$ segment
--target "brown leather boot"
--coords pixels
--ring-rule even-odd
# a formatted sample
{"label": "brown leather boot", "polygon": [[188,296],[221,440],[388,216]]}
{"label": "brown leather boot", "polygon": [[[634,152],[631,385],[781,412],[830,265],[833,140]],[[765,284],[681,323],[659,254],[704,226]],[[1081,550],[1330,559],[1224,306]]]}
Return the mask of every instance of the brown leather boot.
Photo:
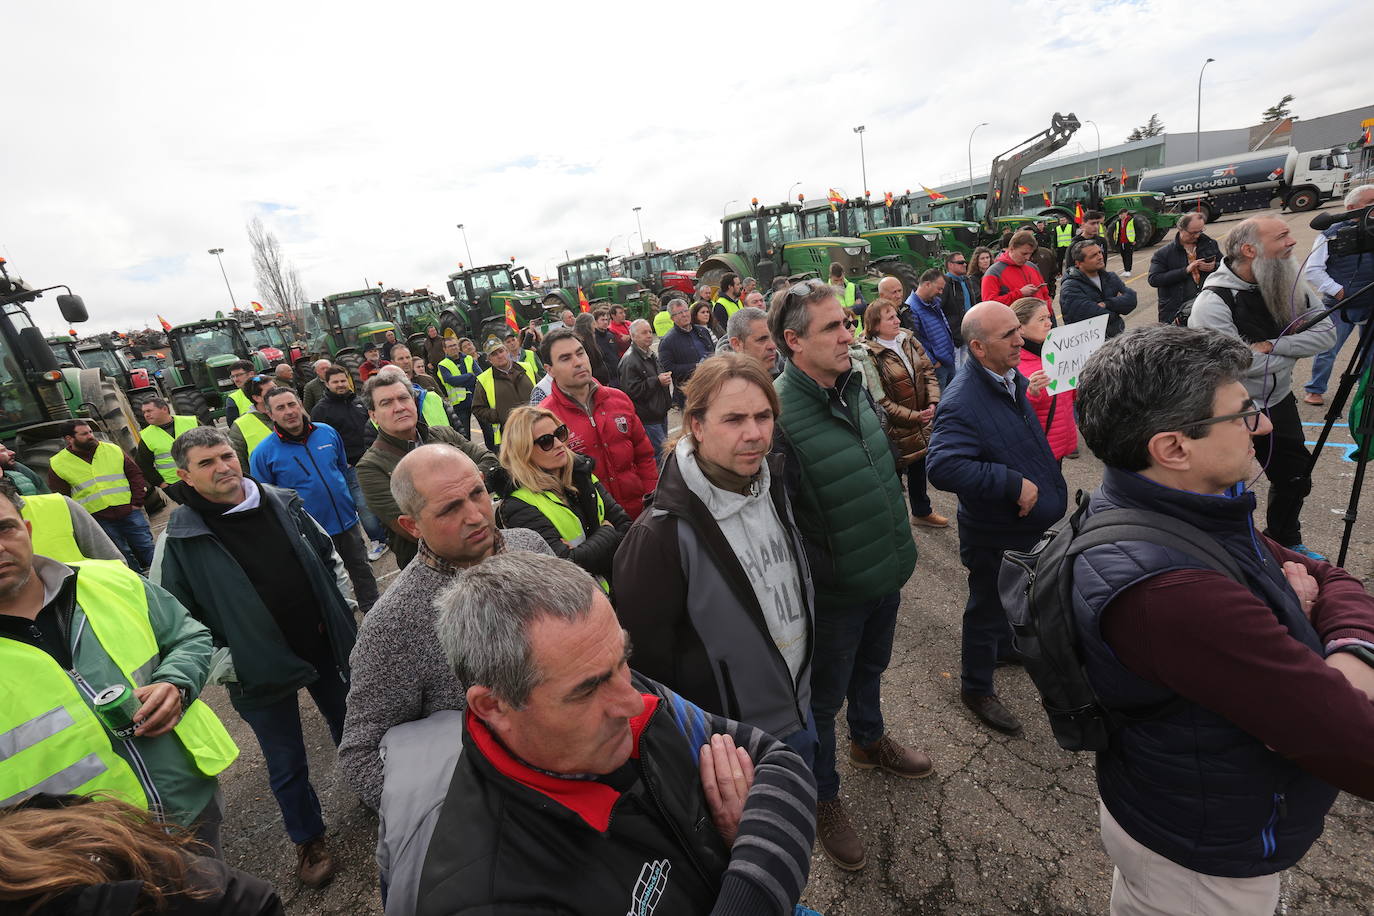
{"label": "brown leather boot", "polygon": [[817,802],[817,833],[824,853],[836,866],[848,871],[855,871],[863,868],[866,863],[866,854],[862,840],[851,825],[840,798]]}
{"label": "brown leather boot", "polygon": [[934,772],[933,763],[925,752],[916,748],[908,748],[895,741],[889,734],[885,734],[876,742],[865,747],[851,741],[850,750],[851,762],[857,767],[864,769],[878,768],[904,778],[914,779],[927,777]]}
{"label": "brown leather boot", "polygon": [[328,850],[323,835],[312,840],[297,845],[298,867],[298,878],[306,885],[312,888],[320,888],[327,884],[335,874],[336,862]]}

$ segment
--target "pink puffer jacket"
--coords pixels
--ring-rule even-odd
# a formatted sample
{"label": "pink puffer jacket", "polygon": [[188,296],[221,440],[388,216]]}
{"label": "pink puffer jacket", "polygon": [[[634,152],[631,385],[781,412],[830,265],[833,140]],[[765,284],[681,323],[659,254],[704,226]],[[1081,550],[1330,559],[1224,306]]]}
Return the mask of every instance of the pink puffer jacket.
{"label": "pink puffer jacket", "polygon": [[[1061,459],[1077,448],[1078,434],[1074,412],[1074,390],[1055,395],[1046,389],[1035,396],[1027,396],[1046,432],[1047,439],[1055,459]],[[1018,371],[1028,378],[1043,367],[1042,357],[1028,349],[1023,349]],[[1050,414],[1052,404],[1054,410],[1052,418]]]}

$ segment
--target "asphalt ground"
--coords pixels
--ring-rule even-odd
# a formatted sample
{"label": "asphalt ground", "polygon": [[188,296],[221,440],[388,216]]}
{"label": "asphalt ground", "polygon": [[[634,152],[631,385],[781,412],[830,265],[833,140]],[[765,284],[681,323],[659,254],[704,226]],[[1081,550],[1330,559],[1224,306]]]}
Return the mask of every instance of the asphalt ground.
{"label": "asphalt ground", "polygon": [[[846,874],[817,852],[803,902],[827,916],[941,913],[974,914],[1086,914],[1107,912],[1112,868],[1100,845],[1093,756],[1063,752],[1055,745],[1028,677],[1019,668],[999,668],[996,685],[1003,700],[1026,724],[1024,737],[1010,738],[990,731],[972,719],[958,700],[960,621],[966,594],[965,571],[959,563],[955,528],[943,530],[916,529],[919,563],[903,593],[891,664],[885,678],[883,706],[889,729],[899,740],[927,749],[937,766],[933,777],[912,782],[841,764],[842,798],[869,851],[867,868]],[[241,748],[241,757],[222,779],[226,808],[223,837],[226,862],[273,882],[292,914],[381,914],[374,855],[376,821],[335,773],[335,756],[326,727],[307,697],[301,708],[314,785],[325,809],[329,843],[341,867],[332,883],[319,891],[305,888],[296,880],[294,849],[284,832],[258,745],[220,688],[210,688],[204,697],[221,716]],[[1372,912],[1374,805],[1342,794],[1327,819],[1325,833],[1301,863],[1283,875],[1280,913],[1347,914]],[[1334,558],[1354,475],[1349,430],[1338,425],[1317,466],[1303,517],[1306,544]],[[1347,569],[1367,581],[1374,563],[1374,518],[1366,514],[1355,526]],[[1145,280],[1151,251],[1138,251],[1130,286],[1140,293],[1140,305],[1127,325],[1145,325],[1155,320],[1155,295]],[[1083,447],[1081,458],[1064,462],[1070,493],[1097,485],[1102,465]],[[1315,234],[1307,225],[1312,214],[1283,214],[1305,255]],[[952,495],[932,490],[935,511],[954,517],[957,502]],[[1315,441],[1325,410],[1303,405],[1301,411]],[[1232,215],[1207,230],[1219,238],[1240,220]],[[379,577],[395,572],[390,553],[374,564]],[[1307,380],[1311,361],[1303,360],[1295,371],[1295,388]],[[1267,482],[1256,483],[1262,514]],[[1337,370],[1356,345],[1352,337]],[[1121,269],[1115,254],[1107,267]]]}

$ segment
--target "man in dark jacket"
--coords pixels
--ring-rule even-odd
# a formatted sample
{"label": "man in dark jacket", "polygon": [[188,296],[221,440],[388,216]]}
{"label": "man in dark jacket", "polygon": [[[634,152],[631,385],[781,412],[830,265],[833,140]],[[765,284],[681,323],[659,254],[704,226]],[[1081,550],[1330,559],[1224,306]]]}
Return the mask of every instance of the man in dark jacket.
{"label": "man in dark jacket", "polygon": [[603,361],[610,376],[609,384],[615,387],[623,387],[618,372],[618,366],[622,355],[616,344],[616,338],[611,329],[611,310],[604,306],[594,309],[594,338]]}
{"label": "man in dark jacket", "polygon": [[1066,259],[1066,268],[1072,265],[1071,251],[1073,245],[1081,241],[1085,241],[1101,248],[1105,262],[1108,253],[1108,242],[1103,232],[1104,215],[1101,211],[1090,210],[1085,213],[1083,222],[1071,239],[1070,250],[1070,257]]}
{"label": "man in dark jacket", "polygon": [[968,256],[960,252],[948,252],[945,261],[945,290],[942,296],[942,306],[956,352],[955,365],[956,371],[967,357],[967,349],[962,338],[961,327],[964,314],[981,300],[981,292],[968,277]]}
{"label": "man in dark jacket", "polygon": [[[629,668],[629,643],[606,597],[587,574],[569,561],[532,554],[501,554],[458,574],[454,587],[442,594],[435,630],[460,682],[468,685],[462,751],[426,850],[415,910],[419,916],[465,912],[535,912],[552,906],[568,914],[638,913],[673,916],[704,913],[790,916],[806,882],[814,833],[814,782],[799,757],[762,730],[706,712]],[[395,799],[398,811],[433,799]],[[390,823],[387,797],[382,798],[381,817]]]}
{"label": "man in dark jacket", "polygon": [[21,496],[52,493],[43,479],[37,472],[17,460],[16,452],[0,442],[0,474],[11,481]]}
{"label": "man in dark jacket", "polygon": [[348,371],[339,365],[326,368],[326,391],[310,412],[312,422],[325,423],[334,428],[343,441],[348,468],[347,473],[348,487],[355,504],[368,541],[368,560],[375,561],[387,551],[387,530],[365,501],[356,473],[356,465],[375,439],[377,429],[369,420],[368,412],[353,389]]}
{"label": "man in dark jacket", "polygon": [[1220,264],[1221,254],[1218,243],[1204,232],[1206,221],[1202,213],[1188,212],[1179,217],[1177,233],[1170,243],[1162,246],[1153,253],[1147,278],[1150,285],[1158,290],[1158,318],[1161,323],[1172,324],[1183,308],[1191,303],[1201,290],[1208,276]]}
{"label": "man in dark jacket", "polygon": [[716,356],[700,365],[684,415],[684,432],[666,460],[652,507],[631,528],[615,557],[616,610],[635,647],[636,669],[709,711],[730,715],[780,738],[812,765],[817,739],[810,715],[813,596],[804,550],[786,498],[779,454],[766,463],[779,405],[771,380],[756,360],[732,354]]}
{"label": "man in dark jacket", "polygon": [[1106,269],[1101,247],[1090,242],[1080,242],[1071,247],[1070,257],[1074,265],[1067,270],[1059,293],[1061,314],[1066,325],[1104,315],[1108,316],[1106,338],[1114,337],[1124,330],[1124,315],[1131,313],[1137,305],[1137,293],[1125,285],[1118,275]]}
{"label": "man in dark jacket", "polygon": [[703,327],[693,324],[692,311],[686,302],[679,299],[669,303],[669,312],[674,326],[662,337],[659,345],[658,358],[663,370],[671,373],[674,386],[673,399],[675,404],[680,407],[683,401],[682,387],[691,376],[696,366],[714,352],[709,332]]}
{"label": "man in dark jacket", "polygon": [[309,691],[338,745],[343,727],[351,652],[356,634],[353,611],[346,599],[347,581],[331,540],[294,493],[245,478],[226,436],[216,428],[200,427],[181,435],[172,447],[186,502],[174,511],[159,543],[152,577],[210,629],[216,647],[227,649],[232,658],[220,666],[234,708],[251,727],[260,744],[288,834],[297,847],[298,876],[307,886],[320,887],[331,879],[336,865],[324,842],[325,827],[318,798],[310,784],[297,695],[302,687]]}
{"label": "man in dark jacket", "polygon": [[905,778],[920,778],[934,771],[926,752],[901,745],[886,731],[881,704],[881,679],[890,659],[901,590],[915,568],[916,550],[893,454],[863,384],[862,373],[851,365],[849,348],[854,339],[834,288],[816,279],[787,291],[770,313],[770,328],[789,358],[782,375],[774,382],[780,401],[777,447],[784,457],[785,483],[813,576],[815,601],[812,713],[818,737],[816,761],[819,833],[823,850],[841,869],[863,868],[867,853],[838,796],[835,716],[848,697],[849,757],[857,767],[876,767]]}
{"label": "man in dark jacket", "polygon": [[1139,541],[1114,542],[1084,551],[1073,566],[1074,611],[1088,678],[1102,704],[1125,714],[1096,764],[1103,845],[1115,864],[1111,912],[1183,913],[1205,898],[1207,912],[1272,913],[1278,903],[1281,872],[1301,860],[1323,830],[1324,818],[1340,790],[1374,800],[1374,601],[1347,571],[1287,549],[1254,529],[1255,497],[1235,486],[1250,478],[1256,457],[1252,439],[1269,431],[1270,420],[1241,383],[1253,355],[1244,342],[1213,331],[1157,326],[1135,329],[1106,344],[1091,357],[1081,374],[1075,404],[1086,445],[1106,464],[1101,487],[1089,499],[1088,514],[1111,509],[1146,510],[1190,525],[1227,555],[1239,577],[1222,574],[1184,548]]}
{"label": "man in dark jacket", "polygon": [[661,455],[662,445],[667,436],[666,420],[671,404],[671,373],[662,369],[652,347],[654,336],[652,326],[645,319],[638,319],[630,325],[631,346],[620,360],[619,369],[622,390],[629,396],[642,423],[656,457]]}
{"label": "man in dark jacket", "polygon": [[1015,660],[1009,627],[997,587],[1003,550],[1026,550],[1065,513],[1068,489],[1035,412],[1025,396],[1029,381],[1017,371],[1023,341],[1015,312],[1000,303],[983,302],[966,314],[962,330],[971,356],[938,404],[927,459],[928,480],[937,488],[957,493],[960,560],[968,571],[969,596],[963,616],[962,639],[961,700],[983,723],[999,731],[1019,735],[1022,723],[998,700],[992,676],[997,662]]}

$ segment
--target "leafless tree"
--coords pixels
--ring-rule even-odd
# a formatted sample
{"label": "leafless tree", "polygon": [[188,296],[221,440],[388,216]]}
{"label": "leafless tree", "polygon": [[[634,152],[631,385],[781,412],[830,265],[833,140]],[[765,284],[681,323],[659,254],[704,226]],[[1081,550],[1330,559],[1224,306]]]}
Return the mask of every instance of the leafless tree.
{"label": "leafless tree", "polygon": [[297,272],[293,264],[285,258],[275,234],[265,228],[260,218],[254,217],[247,226],[250,244],[252,248],[257,290],[266,308],[270,311],[279,311],[297,325],[297,312],[306,300]]}

